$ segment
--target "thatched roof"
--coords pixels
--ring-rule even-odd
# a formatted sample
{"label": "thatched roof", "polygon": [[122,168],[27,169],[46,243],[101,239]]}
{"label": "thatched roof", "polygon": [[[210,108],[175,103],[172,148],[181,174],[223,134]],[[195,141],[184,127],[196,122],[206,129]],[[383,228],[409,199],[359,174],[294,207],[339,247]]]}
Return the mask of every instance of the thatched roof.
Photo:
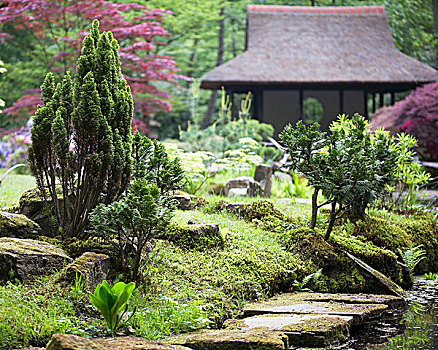
{"label": "thatched roof", "polygon": [[421,84],[438,80],[438,71],[402,53],[395,47],[383,6],[339,7],[308,7],[249,5],[247,12],[248,25],[247,30],[247,47],[244,53],[207,73],[202,81],[201,88],[216,89],[223,85],[228,86],[256,86],[260,85],[301,87],[315,85],[332,85],[364,87],[369,86],[405,86]]}

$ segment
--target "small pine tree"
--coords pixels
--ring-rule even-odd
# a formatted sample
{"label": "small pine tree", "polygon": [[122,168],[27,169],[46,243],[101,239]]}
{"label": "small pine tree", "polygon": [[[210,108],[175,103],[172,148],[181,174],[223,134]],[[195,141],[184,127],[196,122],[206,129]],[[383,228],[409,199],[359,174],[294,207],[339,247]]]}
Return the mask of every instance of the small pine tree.
{"label": "small pine tree", "polygon": [[43,105],[39,106],[34,118],[34,124],[31,131],[32,145],[29,150],[29,160],[32,172],[36,179],[40,192],[45,200],[51,198],[57,229],[66,237],[86,238],[90,212],[101,202],[108,204],[117,199],[128,188],[132,165],[131,155],[132,139],[131,123],[133,114],[133,105],[131,91],[121,73],[117,42],[110,32],[99,33],[99,24],[96,19],[92,25],[91,33],[85,37],[81,54],[78,60],[74,84],[68,71],[62,82],[56,85],[52,73],[48,73],[41,88]]}

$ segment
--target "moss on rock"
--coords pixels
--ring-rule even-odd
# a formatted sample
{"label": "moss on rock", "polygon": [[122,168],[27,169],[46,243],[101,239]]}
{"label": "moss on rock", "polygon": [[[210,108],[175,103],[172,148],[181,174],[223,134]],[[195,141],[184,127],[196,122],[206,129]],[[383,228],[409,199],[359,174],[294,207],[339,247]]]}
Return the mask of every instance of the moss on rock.
{"label": "moss on rock", "polygon": [[25,216],[24,215],[11,213],[10,212],[0,211],[0,237],[30,238],[40,234],[41,230],[38,224],[34,222]]}
{"label": "moss on rock", "polygon": [[219,225],[213,224],[189,224],[185,225],[170,225],[161,233],[160,238],[170,241],[181,247],[200,250],[205,249],[220,247],[224,244],[226,239],[219,228]]}
{"label": "moss on rock", "polygon": [[302,261],[309,261],[308,270],[302,273],[312,273],[321,268],[323,274],[316,283],[310,282],[308,287],[314,290],[325,292],[343,292],[347,293],[356,292],[369,292],[366,281],[353,262],[346,256],[344,252],[337,250],[334,247],[324,240],[322,235],[319,231],[301,227],[280,233],[277,236],[278,241],[289,251],[297,253]]}
{"label": "moss on rock", "polygon": [[287,336],[278,332],[272,332],[264,330],[256,329],[254,330],[224,330],[210,331],[206,330],[170,338],[166,342],[170,344],[186,346],[194,350],[284,350],[289,349]]}
{"label": "moss on rock", "polygon": [[0,278],[4,280],[14,278],[18,278],[24,280],[31,279],[34,277],[50,273],[55,270],[59,270],[64,266],[72,261],[61,248],[49,244],[44,242],[34,240],[2,237],[0,240]]}

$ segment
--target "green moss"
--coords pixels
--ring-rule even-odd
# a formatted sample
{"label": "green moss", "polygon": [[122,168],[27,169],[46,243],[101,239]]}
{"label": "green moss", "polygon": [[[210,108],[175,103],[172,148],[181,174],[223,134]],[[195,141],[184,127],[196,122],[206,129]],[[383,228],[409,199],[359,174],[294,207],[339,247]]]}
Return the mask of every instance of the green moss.
{"label": "green moss", "polygon": [[30,238],[34,235],[38,234],[40,230],[39,226],[34,222],[23,215],[0,211],[0,236],[7,237]]}
{"label": "green moss", "polygon": [[221,247],[225,242],[226,237],[222,233],[218,225],[200,224],[191,224],[189,225],[169,225],[166,229],[160,236],[161,239],[165,239],[174,243],[181,247],[200,250]]}
{"label": "green moss", "polygon": [[423,273],[427,271],[438,271],[438,219],[430,213],[424,212],[416,212],[411,215],[403,215],[379,211],[374,211],[363,221],[356,222],[356,227],[354,232],[357,236],[362,235],[366,239],[370,241],[377,246],[390,250],[398,255],[398,249],[405,251],[411,243],[416,246],[422,244],[426,252],[426,258],[416,268],[415,273]]}
{"label": "green moss", "polygon": [[330,238],[329,242],[336,248],[350,253],[363,261],[375,269],[381,272],[392,279],[395,283],[403,285],[403,284],[410,285],[409,281],[403,281],[403,276],[401,268],[397,262],[397,255],[389,250],[378,247],[371,242],[365,240],[363,236],[355,237],[354,236],[348,237],[335,233],[333,233]]}
{"label": "green moss", "polygon": [[354,264],[342,251],[336,249],[330,244],[323,239],[322,233],[318,230],[313,230],[302,227],[283,232],[277,236],[278,241],[289,251],[297,252],[301,260],[310,262],[306,270],[301,272],[300,278],[321,268],[323,274],[316,283],[312,282],[307,286],[313,290],[328,292],[361,292],[366,291],[366,281]]}
{"label": "green moss", "polygon": [[62,249],[58,247],[56,247],[44,242],[28,239],[20,239],[14,238],[2,237],[0,240],[0,253],[22,254],[26,254],[47,255],[45,254],[58,255],[64,257],[68,257]]}

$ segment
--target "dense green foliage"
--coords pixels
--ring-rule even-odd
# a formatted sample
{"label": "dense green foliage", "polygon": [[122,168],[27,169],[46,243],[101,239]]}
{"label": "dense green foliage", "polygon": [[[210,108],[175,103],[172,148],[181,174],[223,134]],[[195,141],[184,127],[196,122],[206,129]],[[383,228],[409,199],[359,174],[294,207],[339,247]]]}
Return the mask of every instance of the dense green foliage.
{"label": "dense green foliage", "polygon": [[[29,160],[32,173],[36,178],[39,189],[44,198],[49,197],[53,203],[57,230],[66,237],[85,237],[88,224],[88,214],[100,202],[109,203],[118,198],[128,187],[132,164],[131,153],[131,122],[133,111],[132,95],[121,73],[117,43],[110,32],[99,34],[98,22],[94,21],[91,33],[85,37],[81,55],[78,60],[77,73],[74,83],[68,71],[61,83],[55,86],[53,73],[48,74],[41,88],[43,103],[36,112],[32,129],[32,145],[29,149]],[[57,180],[61,189],[61,196],[58,195]],[[60,197],[64,203],[60,205]]]}

